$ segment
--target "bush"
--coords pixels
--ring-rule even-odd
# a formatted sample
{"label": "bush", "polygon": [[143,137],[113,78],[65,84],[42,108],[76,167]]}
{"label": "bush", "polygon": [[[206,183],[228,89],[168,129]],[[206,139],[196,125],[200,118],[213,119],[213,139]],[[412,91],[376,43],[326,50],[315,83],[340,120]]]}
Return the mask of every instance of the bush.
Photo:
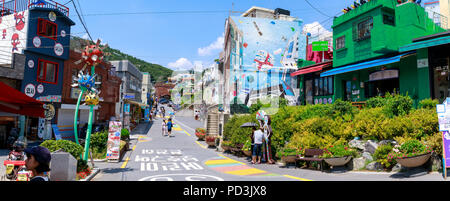
{"label": "bush", "polygon": [[388,160],[391,161],[395,159],[399,159],[407,157],[411,157],[420,155],[433,152],[432,151],[430,147],[415,139],[411,140],[409,140],[404,143],[400,146],[396,145],[393,149],[389,154],[388,156]]}
{"label": "bush", "polygon": [[346,145],[342,144],[337,144],[335,145],[331,145],[324,149],[324,153],[319,157],[324,158],[342,157],[347,156],[356,156],[356,151],[350,148]]}
{"label": "bush", "polygon": [[442,132],[437,132],[435,133],[427,136],[422,139],[424,144],[428,146],[437,154],[441,156],[442,156]]}
{"label": "bush", "polygon": [[130,133],[128,129],[124,128],[122,129],[121,130],[121,140],[129,140],[130,138]]}
{"label": "bush", "polygon": [[204,128],[197,128],[196,127],[195,132],[198,133],[206,134],[206,129]]}
{"label": "bush", "polygon": [[244,144],[242,148],[243,151],[250,151],[251,149],[252,144],[250,140],[247,140]]}
{"label": "bush", "polygon": [[106,153],[108,137],[108,131],[104,131],[96,133],[93,133],[90,140],[90,145],[92,149],[93,155],[97,157],[103,156],[103,153],[105,153],[105,156],[103,157],[106,157]]}
{"label": "bush", "polygon": [[282,148],[284,149],[280,149],[276,154],[277,157],[288,156],[292,156],[301,155],[303,153],[301,148],[296,148],[298,149],[292,148]]}
{"label": "bush", "polygon": [[388,158],[389,154],[393,149],[392,145],[380,145],[375,151],[373,156],[376,161],[381,163],[384,167],[388,169],[392,167],[396,164],[396,161],[390,161]]}
{"label": "bush", "polygon": [[333,112],[336,116],[349,115],[353,116],[354,113],[356,108],[352,106],[353,105],[349,102],[343,101],[339,99],[332,104]]}
{"label": "bush", "polygon": [[250,122],[251,122],[255,123],[259,125],[259,124],[256,119],[255,115],[235,115],[229,120],[228,120],[224,126],[224,130],[223,134],[224,141],[232,141],[230,142],[234,145],[233,146],[239,145],[243,145],[250,137],[252,131],[250,127],[244,128],[239,127],[245,123]]}
{"label": "bush", "polygon": [[413,106],[413,100],[407,95],[402,95],[396,94],[392,95],[388,93],[387,92],[386,99],[386,103],[385,110],[386,114],[390,117],[405,115],[409,114]]}
{"label": "bush", "polygon": [[65,140],[56,140],[58,141],[52,140],[47,140],[40,144],[40,146],[45,147],[51,152],[55,152],[56,151],[62,149],[66,152],[71,154],[76,160],[80,159],[80,155],[82,154],[84,150],[82,146],[74,142]]}
{"label": "bush", "polygon": [[371,98],[366,101],[366,106],[367,108],[371,108],[382,107],[386,105],[387,103],[386,99],[382,97],[378,96],[376,97]]}
{"label": "bush", "polygon": [[428,109],[436,109],[436,105],[439,104],[439,101],[435,99],[436,100],[429,99],[425,99],[419,102],[419,108]]}

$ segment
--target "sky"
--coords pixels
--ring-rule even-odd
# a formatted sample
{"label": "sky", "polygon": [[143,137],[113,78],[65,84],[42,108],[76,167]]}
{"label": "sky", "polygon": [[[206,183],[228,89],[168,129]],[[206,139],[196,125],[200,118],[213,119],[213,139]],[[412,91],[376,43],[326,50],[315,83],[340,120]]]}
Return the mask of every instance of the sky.
{"label": "sky", "polygon": [[[219,58],[219,54],[223,48],[223,38],[226,18],[230,15],[230,11],[244,12],[253,6],[263,7],[271,9],[280,8],[291,10],[291,15],[300,19],[306,24],[320,23],[324,28],[320,32],[331,31],[332,17],[340,13],[342,9],[353,4],[354,0],[308,0],[318,11],[314,10],[305,0],[130,0],[126,1],[112,0],[74,0],[93,39],[100,39],[111,47],[151,63],[158,64],[176,70],[185,70],[197,65],[209,66],[214,60]],[[70,9],[70,18],[77,24],[71,29],[72,34],[81,37],[88,37],[79,19],[70,0],[59,0],[58,3],[67,4]],[[242,13],[232,13],[232,15],[238,16]]]}

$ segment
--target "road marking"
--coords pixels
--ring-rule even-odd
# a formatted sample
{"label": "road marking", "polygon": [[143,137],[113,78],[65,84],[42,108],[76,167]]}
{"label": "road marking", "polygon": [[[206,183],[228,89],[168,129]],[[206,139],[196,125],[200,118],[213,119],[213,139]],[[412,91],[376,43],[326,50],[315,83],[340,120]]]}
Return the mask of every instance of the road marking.
{"label": "road marking", "polygon": [[298,180],[303,181],[314,181],[312,180],[306,179],[292,176],[288,175],[282,175],[289,178]]}
{"label": "road marking", "polygon": [[195,141],[198,145],[204,149],[208,148],[207,147],[201,144],[197,141]]}
{"label": "road marking", "polygon": [[189,136],[191,136],[186,130],[182,130]]}
{"label": "road marking", "polygon": [[134,151],[136,147],[136,145],[134,145],[132,149]]}
{"label": "road marking", "polygon": [[223,172],[225,173],[235,175],[245,176],[246,175],[252,175],[266,173],[268,172],[254,168],[251,168],[250,169],[246,169],[230,171]]}
{"label": "road marking", "polygon": [[221,154],[217,154],[220,156],[227,159],[232,160],[236,163],[242,164],[243,165],[247,165],[247,164],[237,161],[236,161]]}
{"label": "road marking", "polygon": [[125,161],[122,165],[121,167],[122,169],[125,168],[129,160],[130,160],[128,156]]}

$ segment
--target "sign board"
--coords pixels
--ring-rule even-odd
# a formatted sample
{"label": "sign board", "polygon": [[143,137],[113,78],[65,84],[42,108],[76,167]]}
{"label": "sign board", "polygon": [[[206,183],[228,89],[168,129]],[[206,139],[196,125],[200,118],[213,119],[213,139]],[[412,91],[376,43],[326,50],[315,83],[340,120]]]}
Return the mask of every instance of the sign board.
{"label": "sign board", "polygon": [[315,41],[317,42],[312,42],[312,51],[328,51],[328,41]]}
{"label": "sign board", "polygon": [[429,66],[428,62],[428,58],[424,58],[426,59],[418,59],[417,62],[417,68],[424,68]]}
{"label": "sign board", "polygon": [[447,178],[446,168],[450,167],[450,132],[449,134],[450,128],[450,98],[448,98],[442,103],[444,104],[437,104],[436,107],[437,115],[438,113],[439,130],[442,131],[443,148],[443,152],[444,172],[444,177]]}
{"label": "sign board", "polygon": [[107,151],[106,158],[109,160],[114,160],[119,161],[120,153],[120,139],[121,135],[122,123],[119,121],[110,121],[109,125],[109,129],[107,145]]}
{"label": "sign board", "polygon": [[52,124],[52,126],[56,141],[57,140],[62,140],[62,137],[59,131],[59,129],[57,125],[56,124]]}
{"label": "sign board", "polygon": [[125,104],[124,107],[124,111],[126,115],[127,113],[127,116],[130,112],[130,104]]}

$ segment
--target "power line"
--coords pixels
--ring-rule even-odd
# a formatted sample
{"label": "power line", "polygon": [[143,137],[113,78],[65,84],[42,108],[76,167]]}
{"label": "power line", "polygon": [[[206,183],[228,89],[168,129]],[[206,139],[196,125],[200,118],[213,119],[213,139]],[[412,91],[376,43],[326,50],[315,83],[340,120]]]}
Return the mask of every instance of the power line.
{"label": "power line", "polygon": [[307,0],[305,0],[310,6],[312,8],[321,14],[328,17],[332,17],[324,13],[315,7]]}
{"label": "power line", "polygon": [[93,41],[94,41],[89,32],[87,28],[80,15],[80,13],[79,13],[74,1],[72,1],[72,3],[74,7],[79,19],[82,24],[88,35],[92,42]]}

